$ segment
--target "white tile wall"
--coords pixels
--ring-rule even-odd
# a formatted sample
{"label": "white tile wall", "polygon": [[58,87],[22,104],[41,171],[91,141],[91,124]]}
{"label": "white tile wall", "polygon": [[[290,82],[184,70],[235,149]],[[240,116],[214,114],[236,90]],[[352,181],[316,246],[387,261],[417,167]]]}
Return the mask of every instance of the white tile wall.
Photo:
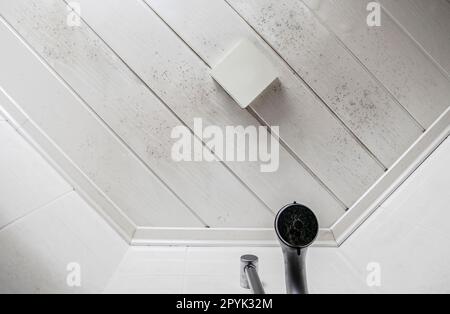
{"label": "white tile wall", "polygon": [[[127,244],[114,232],[100,216],[95,213],[52,168],[6,121],[0,121],[0,293],[85,293],[102,292],[128,248]],[[66,282],[68,273],[67,268],[69,263],[78,263],[81,268],[81,288],[70,288]]]}
{"label": "white tile wall", "polygon": [[[75,193],[72,193],[31,214],[14,224],[9,226],[0,232],[0,251],[2,255],[0,262],[0,293],[88,293],[101,292],[123,256],[127,246],[117,234]],[[68,272],[66,268],[71,263],[78,263],[81,268],[81,288],[71,288],[66,283]]]}
{"label": "white tile wall", "polygon": [[350,262],[350,268],[361,269],[371,262],[376,262],[381,265],[383,282],[378,291],[390,293],[404,292],[409,293],[450,293],[450,267],[448,267],[450,258],[450,201],[450,166],[448,162],[450,155],[450,142],[448,139],[405,184],[383,205],[381,209],[346,242],[340,250]]}
{"label": "white tile wall", "polygon": [[105,293],[161,293],[168,294],[172,293],[177,294],[183,292],[183,275],[185,270],[186,248],[130,248],[114,276],[105,290]]}
{"label": "white tile wall", "polygon": [[72,189],[30,145],[5,121],[0,122],[0,230],[6,225],[34,210],[48,203],[58,197],[72,190]]}
{"label": "white tile wall", "polygon": [[[450,166],[448,162],[450,155],[450,142],[448,139],[401,188],[339,249],[327,248],[314,248],[309,251],[308,262],[308,274],[311,293],[450,293],[450,268],[448,264],[450,257],[450,210],[447,204],[450,204]],[[260,259],[260,275],[268,293],[285,293],[283,262],[280,248],[131,248],[110,283],[106,292],[173,293],[197,293],[202,294],[213,293],[228,294],[249,292],[239,287],[239,256],[249,253],[258,255]],[[379,263],[381,270],[381,287],[369,287],[367,283],[368,272],[367,267],[369,263]]]}
{"label": "white tile wall", "polygon": [[240,288],[239,279],[240,256],[247,253],[256,254],[262,259],[260,271],[263,277],[263,283],[269,292],[274,293],[283,291],[282,263],[281,254],[278,249],[250,248],[177,248],[171,247],[155,248],[131,248],[126,255],[120,266],[105,291],[107,293],[195,293],[203,294],[214,293],[226,294],[237,293],[249,293],[244,289]]}

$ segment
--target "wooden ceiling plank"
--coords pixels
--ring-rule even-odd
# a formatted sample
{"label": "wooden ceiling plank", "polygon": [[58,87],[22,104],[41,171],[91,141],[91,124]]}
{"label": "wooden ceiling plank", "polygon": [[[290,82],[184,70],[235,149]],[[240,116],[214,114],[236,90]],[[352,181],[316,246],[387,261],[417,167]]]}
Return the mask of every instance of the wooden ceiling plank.
{"label": "wooden ceiling plank", "polygon": [[[104,196],[120,208],[124,213],[133,218],[137,215],[143,215],[151,224],[158,225],[187,226],[185,225],[202,226],[198,221],[157,179],[86,107],[82,101],[43,63],[37,57],[12,30],[4,21],[0,21],[0,37],[3,44],[0,53],[0,84],[18,104],[21,110],[27,114],[27,129],[32,124],[38,124],[40,128],[64,154],[66,158],[75,163],[84,176],[89,178],[89,182],[100,190]],[[109,216],[114,217],[122,214],[110,211]],[[3,6],[4,2],[0,2],[2,13],[6,12]]]}
{"label": "wooden ceiling plank", "polygon": [[228,0],[230,4],[295,70],[302,78],[321,98],[329,107],[387,169],[410,147],[423,131],[411,117],[347,50],[321,23],[302,1],[294,0],[282,0],[274,2],[270,0]]}

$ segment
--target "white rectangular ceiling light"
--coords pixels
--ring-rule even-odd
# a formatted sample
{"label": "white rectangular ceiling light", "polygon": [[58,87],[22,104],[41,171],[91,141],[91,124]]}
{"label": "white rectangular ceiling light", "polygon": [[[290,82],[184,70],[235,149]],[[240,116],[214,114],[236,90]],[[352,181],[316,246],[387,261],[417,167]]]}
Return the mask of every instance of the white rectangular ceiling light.
{"label": "white rectangular ceiling light", "polygon": [[247,108],[258,97],[273,83],[277,80],[278,74],[275,68],[262,52],[251,42],[244,40],[239,43],[220,63],[213,68],[211,75],[243,109]]}

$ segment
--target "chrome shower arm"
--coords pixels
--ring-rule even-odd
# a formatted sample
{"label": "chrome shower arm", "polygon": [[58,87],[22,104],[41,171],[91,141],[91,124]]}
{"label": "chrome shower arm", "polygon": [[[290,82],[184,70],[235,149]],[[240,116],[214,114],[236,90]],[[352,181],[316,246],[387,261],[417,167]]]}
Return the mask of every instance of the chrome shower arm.
{"label": "chrome shower arm", "polygon": [[251,255],[246,255],[241,257],[241,274],[240,272],[241,280],[241,287],[247,289],[251,289],[252,293],[258,295],[266,294],[265,293],[263,286],[258,273],[258,257]]}
{"label": "chrome shower arm", "polygon": [[290,294],[295,294],[306,295],[309,293],[308,290],[306,268],[306,261],[307,249],[300,249],[288,248],[284,247],[283,249],[285,264],[285,273],[287,293]]}

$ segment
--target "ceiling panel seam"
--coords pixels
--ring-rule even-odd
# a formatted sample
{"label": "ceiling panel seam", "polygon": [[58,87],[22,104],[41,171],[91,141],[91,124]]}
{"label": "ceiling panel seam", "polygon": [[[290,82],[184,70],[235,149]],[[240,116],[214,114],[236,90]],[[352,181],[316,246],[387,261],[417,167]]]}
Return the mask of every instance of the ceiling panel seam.
{"label": "ceiling panel seam", "polygon": [[363,69],[389,96],[396,104],[400,108],[406,113],[417,126],[419,128],[424,132],[426,130],[424,125],[421,124],[412,114],[394,95],[386,85],[382,83],[374,73],[368,69],[368,68],[356,54],[345,44],[332,28],[331,28],[319,17],[315,11],[311,9],[305,1],[301,0],[305,6],[309,11],[316,19],[335,39],[339,44]]}
{"label": "ceiling panel seam", "polygon": [[[335,192],[322,181],[319,177],[289,146],[286,141],[283,140],[282,136],[279,137],[280,144],[300,165],[302,167],[339,203],[347,211],[348,207],[341,198],[339,198]],[[186,41],[170,24],[165,21],[165,19],[144,0],[140,0],[177,36],[204,64],[211,69],[211,67],[204,57],[203,57],[192,47]],[[270,133],[272,132],[270,125],[254,110],[249,106],[247,110],[261,125],[267,127]],[[380,162],[380,167],[385,168]]]}
{"label": "ceiling panel seam", "polygon": [[[268,207],[267,203],[261,201],[261,199],[258,195],[252,194],[252,195],[256,201],[257,200],[260,204],[265,206],[265,210],[272,215],[274,214],[274,210],[273,212],[272,209],[279,208],[279,203],[275,206],[271,206],[271,208]],[[342,213],[347,207],[342,206],[337,201],[336,203],[334,199],[330,194],[328,199],[333,200],[335,207],[342,209]],[[125,65],[129,67],[132,66],[132,65],[124,61],[128,57],[124,57],[122,58],[121,58]],[[96,35],[101,38],[104,43],[106,40],[103,36],[99,36],[100,32],[93,31],[98,34]],[[242,182],[240,178],[241,177],[234,176],[235,177],[233,178],[239,180],[241,184]],[[128,56],[126,51],[125,53],[126,55],[133,60],[133,54],[129,55]],[[114,53],[114,50],[111,45],[105,44],[110,47],[108,48],[111,49]],[[321,193],[326,193],[328,192],[324,191],[320,186],[320,189]],[[248,191],[245,191],[245,193],[250,192],[252,193],[253,191],[249,189]],[[94,25],[88,25],[92,31],[93,26]],[[92,19],[94,19],[96,15],[92,15]],[[136,74],[138,70],[134,71],[135,75],[138,75]],[[145,79],[143,77],[137,76],[141,79]],[[302,167],[298,166],[298,170]],[[293,164],[296,161],[292,160]],[[115,52],[117,56],[117,49]],[[159,23],[159,19],[156,21]],[[87,25],[88,23],[86,22],[86,18],[85,21]],[[96,23],[91,21],[91,22],[95,24]],[[233,175],[232,171],[230,174]],[[108,33],[110,34],[108,35],[114,35],[112,34]],[[177,39],[178,42],[178,36],[176,39]],[[203,73],[203,68],[202,71]]]}
{"label": "ceiling panel seam", "polygon": [[252,25],[245,19],[243,15],[238,12],[229,2],[228,0],[223,0],[250,28],[262,41],[270,47],[274,52],[289,68],[308,90],[312,94],[316,97],[319,101],[331,114],[346,130],[357,142],[385,172],[388,168],[363,142],[338,115],[327,103],[312,87],[312,86],[305,81],[297,71],[291,65],[265,37]]}
{"label": "ceiling panel seam", "polygon": [[[450,74],[428,51],[413,35],[387,8],[381,4],[382,9],[391,19],[400,29],[401,31],[407,35],[410,39],[419,49],[426,57],[430,59],[447,81],[450,83]],[[446,1],[450,3],[450,0]]]}
{"label": "ceiling panel seam", "polygon": [[[321,186],[346,210],[350,209],[349,208],[342,199],[338,197],[336,193],[329,187],[325,183],[298,155],[280,136],[280,145],[305,169],[319,184]],[[250,106],[247,110],[263,125],[268,125],[260,115],[253,109]],[[269,129],[270,133],[271,133],[270,127]]]}
{"label": "ceiling panel seam", "polygon": [[[185,203],[183,199],[168,186],[165,181],[161,179],[159,175],[132,149],[119,134],[108,125],[104,120],[84,99],[59,73],[55,71],[51,65],[45,60],[39,52],[34,49],[22,35],[6,20],[1,16],[2,20],[14,31],[16,36],[18,36],[27,46],[39,59],[39,61],[46,65],[50,69],[52,69],[52,74],[56,76],[64,85],[67,88],[80,100],[91,113],[111,134],[115,138],[128,150],[130,154],[140,162],[147,170],[151,172],[160,183],[183,204],[188,208],[185,209],[189,210],[198,221],[205,226],[209,225],[194,211],[194,210]],[[136,225],[135,221],[132,222]]]}
{"label": "ceiling panel seam", "polygon": [[[204,140],[200,139],[198,135],[194,133],[191,127],[184,122],[157,93],[153,90],[141,76],[118,54],[91,26],[83,17],[74,12],[74,13],[78,15],[85,25],[107,46],[111,51],[139,80],[158,100],[178,121],[182,125],[188,128],[193,136],[201,142],[204,148],[211,152],[228,172],[242,184],[248,192],[254,196],[258,201],[262,203],[269,213],[273,215],[274,214],[274,210],[270,208],[266,202],[261,199],[256,192],[247,185],[224,161],[219,159],[217,155],[207,146]],[[184,204],[188,207],[188,208],[195,216],[205,227],[209,227],[209,224],[204,221],[182,198],[173,190],[155,173],[155,174],[166,187]],[[66,0],[62,0],[65,4],[70,5]],[[140,158],[142,162],[146,162]],[[198,56],[202,61],[202,59]],[[147,167],[151,167],[147,165]]]}
{"label": "ceiling panel seam", "polygon": [[[79,168],[71,158],[65,154],[57,144],[28,116],[11,96],[0,86],[0,91],[7,99],[9,108],[14,107],[17,111],[16,116],[11,112],[0,104],[0,112],[4,112],[6,118],[5,122],[9,123],[19,135],[37,151],[72,187],[71,192],[75,191],[89,204],[98,211],[99,215],[106,219],[125,241],[131,241],[129,233],[122,223],[111,217],[107,210],[100,207],[98,203],[93,199],[90,194],[79,187],[83,186],[70,176],[57,161],[52,158],[55,157],[44,149],[41,142],[35,140],[32,134],[32,130],[41,134],[50,145],[54,147],[57,152],[63,156],[89,183],[117,212],[121,219],[131,228],[135,231],[137,227],[128,215],[126,215],[122,209],[97,186],[97,184],[84,174],[83,170]],[[59,79],[57,73],[44,62],[24,39],[8,23],[1,15],[0,19],[9,29],[15,36],[21,40],[24,47],[30,51],[38,61],[42,63],[50,73],[56,77],[63,87],[67,88],[64,82]],[[16,120],[19,119],[18,115],[20,115],[20,121]]]}

